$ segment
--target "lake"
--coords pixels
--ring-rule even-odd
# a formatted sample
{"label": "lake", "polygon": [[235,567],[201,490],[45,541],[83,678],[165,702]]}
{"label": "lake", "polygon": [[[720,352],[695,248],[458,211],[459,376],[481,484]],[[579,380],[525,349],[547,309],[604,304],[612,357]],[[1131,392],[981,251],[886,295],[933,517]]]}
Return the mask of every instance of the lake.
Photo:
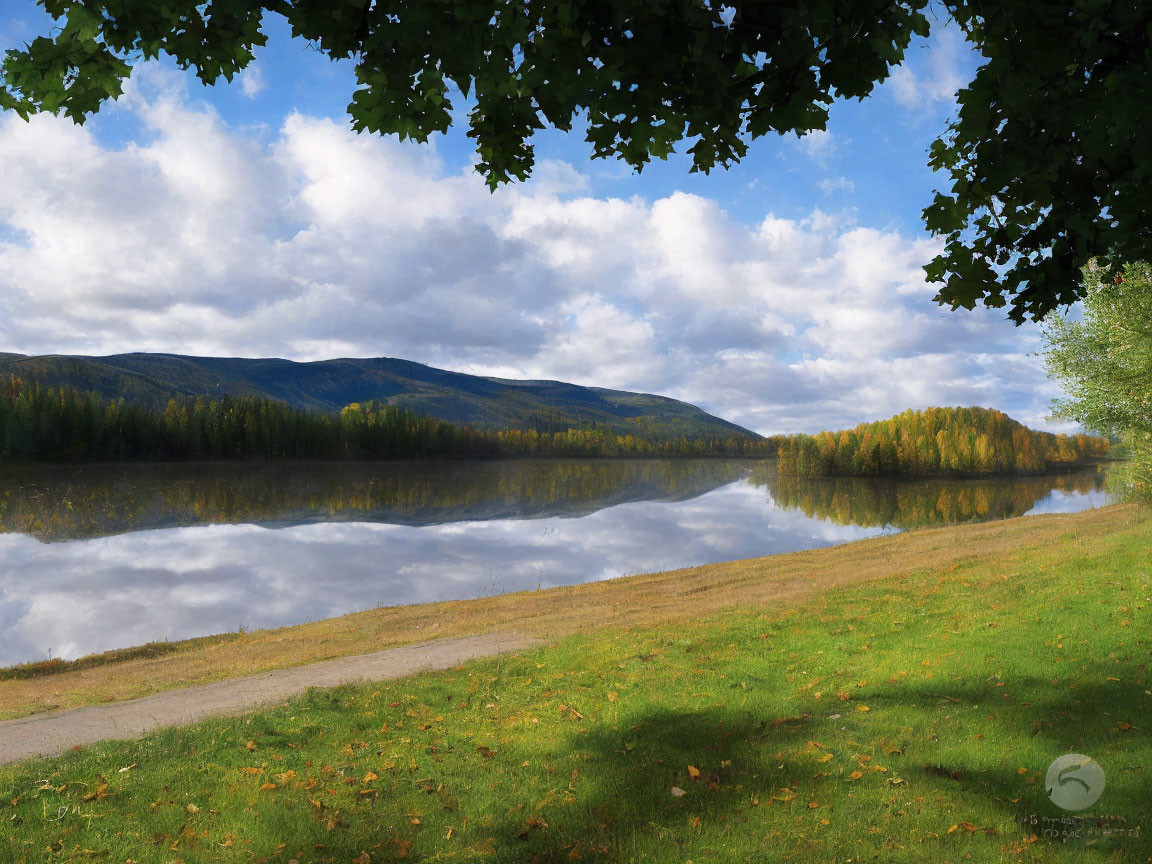
{"label": "lake", "polygon": [[700,460],[515,460],[486,462],[243,464],[0,467],[0,665],[85,654],[152,641],[293,624],[370,608],[537,589],[735,559],[816,548],[915,527],[1087,509],[1111,503],[1097,468],[1043,477],[952,480],[808,479],[777,476],[774,461]]}

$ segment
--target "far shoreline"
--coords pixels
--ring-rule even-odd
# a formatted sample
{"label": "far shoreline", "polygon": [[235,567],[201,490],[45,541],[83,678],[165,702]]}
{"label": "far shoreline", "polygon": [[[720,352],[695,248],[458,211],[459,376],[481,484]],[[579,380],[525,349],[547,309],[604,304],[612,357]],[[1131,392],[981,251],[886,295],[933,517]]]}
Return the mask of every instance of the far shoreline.
{"label": "far shoreline", "polygon": [[[493,456],[432,456],[424,458],[316,458],[312,459],[274,458],[213,458],[149,460],[125,460],[0,462],[0,474],[6,469],[67,469],[91,467],[102,468],[224,466],[336,466],[379,465],[490,464],[504,462],[658,462],[711,461],[754,462],[779,461],[779,454],[740,454],[640,455],[616,454],[584,455],[510,454]],[[1079,463],[1054,465],[1041,472],[962,472],[835,474],[810,475],[797,473],[786,473],[779,476],[813,481],[828,480],[948,480],[1014,478],[1032,478],[1061,475],[1094,467],[1098,468],[1123,463],[1127,459],[1102,457]]]}

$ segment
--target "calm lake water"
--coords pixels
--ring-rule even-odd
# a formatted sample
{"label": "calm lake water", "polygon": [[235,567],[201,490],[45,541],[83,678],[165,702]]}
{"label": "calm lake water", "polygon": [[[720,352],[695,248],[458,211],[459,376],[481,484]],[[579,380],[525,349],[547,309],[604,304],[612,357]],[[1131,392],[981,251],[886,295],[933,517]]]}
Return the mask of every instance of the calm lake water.
{"label": "calm lake water", "polygon": [[1097,469],[1040,478],[961,480],[804,480],[777,476],[774,461],[670,460],[521,460],[492,462],[264,465],[254,464],[0,468],[0,666],[53,656],[67,658],[152,641],[299,623],[379,606],[475,597],[825,546],[914,527],[1086,509],[1110,503]]}

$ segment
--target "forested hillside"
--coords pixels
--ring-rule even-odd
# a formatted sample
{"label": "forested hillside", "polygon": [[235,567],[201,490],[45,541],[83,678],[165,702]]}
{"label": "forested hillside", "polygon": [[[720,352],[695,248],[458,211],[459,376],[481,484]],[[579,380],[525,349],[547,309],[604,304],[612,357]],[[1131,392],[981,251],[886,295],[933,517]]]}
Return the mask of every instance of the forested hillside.
{"label": "forested hillside", "polygon": [[269,399],[224,397],[171,399],[162,410],[70,389],[45,388],[11,376],[0,384],[0,462],[46,462],[211,459],[386,459],[489,457],[525,455],[554,456],[633,456],[774,455],[778,441],[741,435],[661,438],[617,434],[605,424],[557,431],[476,429],[378,402],[352,403],[336,414],[302,410]]}
{"label": "forested hillside", "polygon": [[943,475],[1038,474],[1055,468],[1080,465],[1109,455],[1111,445],[1107,439],[1086,435],[1059,435],[1032,430],[995,409],[957,407],[907,411],[887,420],[857,425],[854,429],[791,437],[780,447],[780,473],[804,476],[922,476]]}
{"label": "forested hillside", "polygon": [[1031,430],[1001,412],[982,408],[930,408],[837,432],[764,438],[747,433],[678,435],[620,432],[604,422],[564,428],[477,428],[374,400],[350,403],[337,412],[298,409],[277,400],[253,397],[172,397],[162,408],[70,388],[44,387],[10,375],[0,381],[0,462],[47,462],[215,459],[390,459],[525,456],[779,456],[780,474],[806,476],[953,476],[1044,473],[1055,468],[1081,465],[1110,455],[1109,440],[1089,435],[1059,435]]}
{"label": "forested hillside", "polygon": [[163,411],[170,400],[242,398],[273,400],[293,408],[335,414],[351,403],[377,402],[455,423],[491,431],[514,429],[551,433],[597,425],[605,426],[616,435],[660,439],[735,436],[758,440],[756,433],[709,414],[694,405],[658,395],[587,387],[556,381],[526,381],[490,378],[443,370],[394,358],[342,359],[303,363],[279,359],[214,358],[162,354],[134,353],[101,357],[0,354],[0,378],[14,377],[42,387],[97,393],[104,397]]}

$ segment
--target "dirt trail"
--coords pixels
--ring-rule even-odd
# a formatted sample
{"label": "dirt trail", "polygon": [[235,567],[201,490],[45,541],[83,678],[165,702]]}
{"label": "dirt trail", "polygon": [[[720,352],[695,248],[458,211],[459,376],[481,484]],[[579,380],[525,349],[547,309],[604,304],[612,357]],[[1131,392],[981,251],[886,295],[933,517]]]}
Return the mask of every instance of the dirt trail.
{"label": "dirt trail", "polygon": [[421,671],[449,668],[467,660],[523,649],[538,644],[540,640],[513,633],[493,633],[484,635],[427,642],[266,672],[256,675],[166,691],[133,700],[40,714],[0,723],[0,765],[36,757],[57,754],[77,745],[86,745],[105,739],[132,739],[160,727],[184,725],[212,715],[235,714],[297,695],[312,687],[329,687],[359,680],[376,680],[401,677]]}

